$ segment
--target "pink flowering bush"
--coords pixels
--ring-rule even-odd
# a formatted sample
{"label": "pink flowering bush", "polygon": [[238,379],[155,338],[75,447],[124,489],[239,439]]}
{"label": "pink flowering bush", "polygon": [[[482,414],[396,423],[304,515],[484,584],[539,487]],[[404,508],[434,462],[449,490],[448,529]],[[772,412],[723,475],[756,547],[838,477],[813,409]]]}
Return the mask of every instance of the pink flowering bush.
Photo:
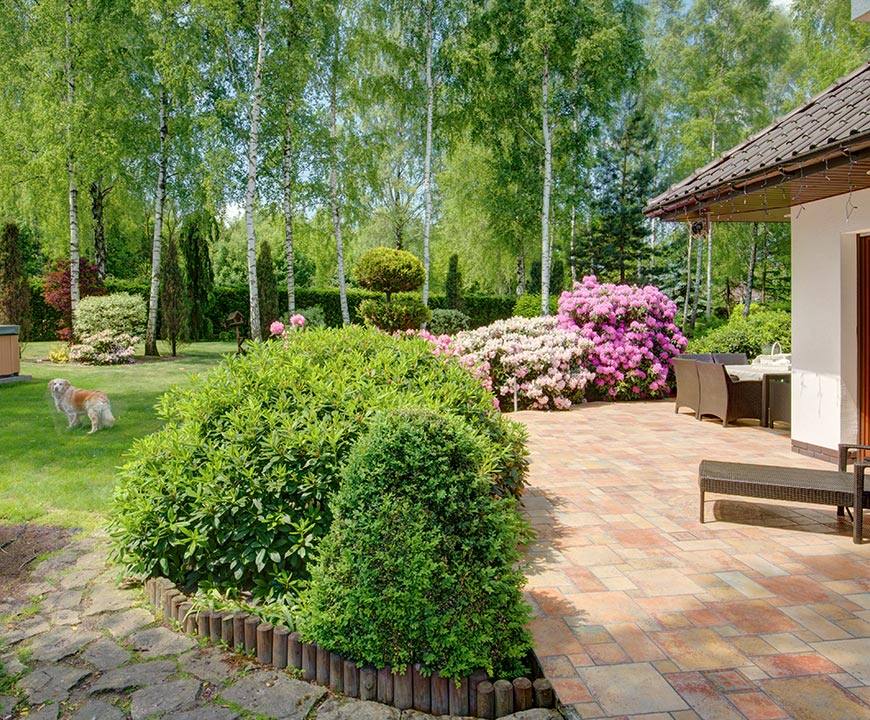
{"label": "pink flowering bush", "polygon": [[304,316],[300,314],[293,314],[289,320],[289,329],[283,322],[276,320],[270,324],[269,329],[271,336],[277,338],[287,338],[289,333],[295,330],[301,330],[306,325],[306,320]]}
{"label": "pink flowering bush", "polygon": [[69,359],[75,362],[96,365],[104,365],[127,364],[134,362],[135,346],[139,341],[138,337],[125,333],[116,333],[109,329],[82,337],[82,342],[71,346],[69,350]]}
{"label": "pink flowering bush", "polygon": [[586,368],[586,356],[592,347],[591,342],[578,337],[576,332],[559,329],[555,318],[550,317],[502,319],[479,329],[458,333],[452,341],[446,336],[430,338],[436,353],[456,356],[495,396],[496,406],[503,410],[518,409],[566,409],[583,397],[585,387],[592,377]]}
{"label": "pink flowering bush", "polygon": [[566,331],[573,331],[592,343],[587,359],[587,367],[594,375],[592,388],[597,396],[612,399],[632,399],[660,397],[670,392],[669,378],[671,359],[685,348],[687,341],[674,322],[677,310],[675,303],[657,288],[599,283],[596,277],[589,276],[561,295],[559,302],[558,325]]}

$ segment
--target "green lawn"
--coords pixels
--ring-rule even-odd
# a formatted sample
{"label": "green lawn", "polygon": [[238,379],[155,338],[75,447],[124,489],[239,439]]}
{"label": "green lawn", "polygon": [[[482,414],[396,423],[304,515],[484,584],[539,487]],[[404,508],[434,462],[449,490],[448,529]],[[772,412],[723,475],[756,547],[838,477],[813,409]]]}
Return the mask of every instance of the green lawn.
{"label": "green lawn", "polygon": [[[29,520],[66,526],[87,528],[100,524],[111,501],[115,470],[132,441],[159,428],[154,406],[159,396],[171,386],[185,383],[192,374],[206,370],[235,348],[235,343],[196,343],[180,347],[178,359],[163,359],[113,367],[97,367],[39,362],[57,343],[28,343],[24,349],[21,372],[33,376],[33,382],[0,386],[0,521],[17,522]],[[57,377],[65,378],[78,387],[103,390],[108,393],[116,420],[115,427],[88,436],[89,424],[86,417],[78,428],[67,430],[65,417],[56,411],[47,388],[48,381]]]}

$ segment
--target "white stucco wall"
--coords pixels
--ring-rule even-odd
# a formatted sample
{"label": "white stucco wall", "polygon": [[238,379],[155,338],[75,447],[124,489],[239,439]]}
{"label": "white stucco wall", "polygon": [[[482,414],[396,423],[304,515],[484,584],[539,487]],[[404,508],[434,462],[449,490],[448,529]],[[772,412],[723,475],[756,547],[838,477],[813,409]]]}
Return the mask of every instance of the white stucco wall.
{"label": "white stucco wall", "polygon": [[859,21],[870,22],[870,0],[852,0],[852,18]]}
{"label": "white stucco wall", "polygon": [[792,420],[792,440],[835,450],[839,442],[854,442],[857,438],[858,415],[856,242],[857,235],[870,232],[870,189],[852,194],[851,203],[854,207],[847,218],[847,197],[842,196],[805,204],[802,209],[792,207],[792,331],[793,335]]}

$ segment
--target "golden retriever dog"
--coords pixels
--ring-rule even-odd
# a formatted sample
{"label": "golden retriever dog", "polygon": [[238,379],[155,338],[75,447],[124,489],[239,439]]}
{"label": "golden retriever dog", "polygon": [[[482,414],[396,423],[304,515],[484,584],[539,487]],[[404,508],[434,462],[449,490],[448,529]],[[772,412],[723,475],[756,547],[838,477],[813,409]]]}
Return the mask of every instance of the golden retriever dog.
{"label": "golden retriever dog", "polygon": [[86,414],[91,422],[90,434],[104,427],[111,427],[114,423],[115,419],[112,414],[108,396],[104,392],[79,389],[74,387],[66,379],[54,379],[49,382],[49,388],[57,410],[66,415],[68,422],[68,427],[72,428],[78,424],[80,415]]}

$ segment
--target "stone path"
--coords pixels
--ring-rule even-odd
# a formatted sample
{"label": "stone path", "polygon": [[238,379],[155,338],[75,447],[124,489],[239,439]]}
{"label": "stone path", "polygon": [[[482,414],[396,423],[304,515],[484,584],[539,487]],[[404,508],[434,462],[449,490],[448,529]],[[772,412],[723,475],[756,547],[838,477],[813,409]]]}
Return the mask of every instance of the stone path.
{"label": "stone path", "polygon": [[832,467],[790,452],[789,435],[752,426],[728,427],[674,414],[672,402],[587,404],[566,413],[523,412],[516,415],[529,428],[532,465],[525,507],[540,536],[530,552],[527,594],[536,614],[531,626],[539,659],[571,718],[636,717],[683,720],[777,720],[788,717],[804,720],[852,720],[870,717],[870,542],[852,544],[850,523],[837,518],[833,508],[708,495],[707,524],[698,523],[697,466],[702,458],[812,467]]}
{"label": "stone path", "polygon": [[[252,660],[211,647],[200,647],[195,640],[155,623],[140,589],[118,589],[115,570],[106,565],[105,539],[97,536],[74,542],[38,566],[16,595],[20,600],[0,600],[0,614],[11,618],[0,630],[0,661],[7,675],[16,678],[14,694],[0,694],[0,719],[25,717],[29,720],[143,720],[150,717],[168,720],[234,720],[238,718],[289,720],[428,720],[433,716],[334,696],[321,687],[291,678],[289,674],[260,667]],[[557,711],[531,710],[510,716],[515,720],[562,720]]]}

